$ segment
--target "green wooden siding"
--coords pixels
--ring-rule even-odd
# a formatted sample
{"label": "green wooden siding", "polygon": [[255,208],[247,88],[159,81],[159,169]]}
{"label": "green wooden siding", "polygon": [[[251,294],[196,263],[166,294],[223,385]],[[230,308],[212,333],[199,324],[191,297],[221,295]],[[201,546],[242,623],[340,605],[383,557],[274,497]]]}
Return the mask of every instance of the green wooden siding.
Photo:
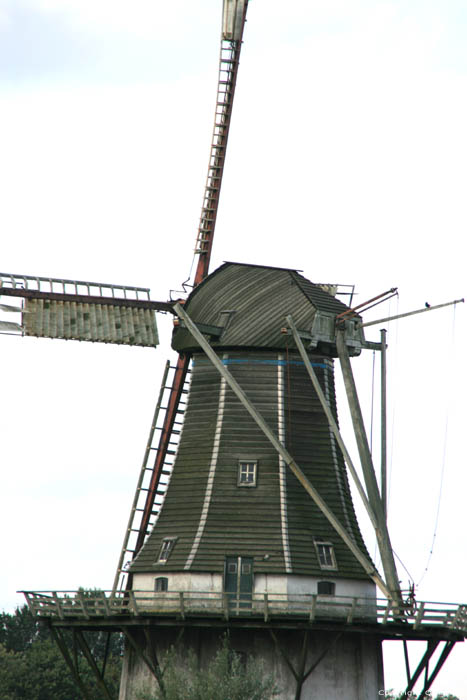
{"label": "green wooden siding", "polygon": [[[255,572],[285,573],[280,511],[279,459],[277,453],[232,392],[226,389],[224,413],[212,493],[203,534],[189,571],[222,573],[226,556],[239,554],[254,557]],[[180,444],[169,488],[158,522],[132,567],[132,571],[183,571],[190,554],[203,510],[218,414],[221,377],[205,357],[197,354],[194,358],[191,386]],[[299,356],[291,353],[288,362],[283,362],[284,413],[287,448],[342,523],[348,527],[356,542],[364,549],[353,509],[342,457],[332,447],[329,426]],[[323,575],[315,551],[315,538],[333,542],[338,568],[332,577],[365,578],[362,569],[293,475],[287,471],[286,480],[288,529],[293,574]],[[278,431],[278,353],[269,351],[229,352],[224,362],[274,431]],[[238,463],[240,459],[258,461],[257,487],[252,488],[237,487]],[[323,388],[325,372],[334,412],[335,404],[332,360],[315,355],[312,359]],[[178,538],[167,564],[156,564],[162,541],[167,537]]]}

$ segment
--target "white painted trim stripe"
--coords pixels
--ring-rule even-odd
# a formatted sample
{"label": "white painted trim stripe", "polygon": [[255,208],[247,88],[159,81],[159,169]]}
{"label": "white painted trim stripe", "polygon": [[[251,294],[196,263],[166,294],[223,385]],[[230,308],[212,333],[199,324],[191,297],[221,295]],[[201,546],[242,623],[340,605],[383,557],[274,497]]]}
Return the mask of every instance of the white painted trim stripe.
{"label": "white painted trim stripe", "polygon": [[[280,497],[281,531],[284,557],[286,573],[292,573],[291,557],[288,532],[287,502],[286,479],[286,464],[284,459],[279,454],[279,475]],[[284,369],[283,362],[284,358],[283,354],[278,354],[277,379],[278,415],[278,438],[281,444],[285,447],[285,422],[284,399]]]}
{"label": "white painted trim stripe", "polygon": [[[223,420],[225,403],[225,397],[227,385],[225,379],[221,377],[217,418],[211,457],[209,473],[206,488],[203,506],[197,532],[195,536],[191,550],[184,567],[184,570],[189,570],[197,553],[205,527],[212,495],[214,480],[217,464]],[[227,356],[228,355],[224,355],[224,360]]]}

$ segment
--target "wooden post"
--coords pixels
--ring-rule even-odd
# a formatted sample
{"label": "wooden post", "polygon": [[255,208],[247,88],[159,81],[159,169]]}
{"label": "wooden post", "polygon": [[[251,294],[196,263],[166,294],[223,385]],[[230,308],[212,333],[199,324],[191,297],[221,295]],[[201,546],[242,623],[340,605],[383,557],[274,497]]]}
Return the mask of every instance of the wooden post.
{"label": "wooden post", "polygon": [[386,370],[386,337],[387,331],[381,328],[381,479],[380,484],[381,498],[384,518],[387,520],[387,420],[386,416],[387,410],[387,393]]}
{"label": "wooden post", "polygon": [[379,491],[359,401],[343,330],[337,329],[336,334],[336,343],[351,415],[369,500],[371,506],[376,516],[379,527],[376,531],[379,550],[388,586],[391,592],[390,597],[400,603],[402,599],[395,562],[383,510]]}
{"label": "wooden post", "polygon": [[328,520],[361,565],[364,570],[380,589],[386,597],[392,597],[393,593],[383,580],[371,562],[355,544],[349,534],[304,474],[288,451],[287,451],[261,415],[255,408],[239,384],[223,364],[206,339],[198,329],[181,305],[177,303],[174,307],[175,314],[184,321],[187,328],[240,401],[283,459],[288,467]]}

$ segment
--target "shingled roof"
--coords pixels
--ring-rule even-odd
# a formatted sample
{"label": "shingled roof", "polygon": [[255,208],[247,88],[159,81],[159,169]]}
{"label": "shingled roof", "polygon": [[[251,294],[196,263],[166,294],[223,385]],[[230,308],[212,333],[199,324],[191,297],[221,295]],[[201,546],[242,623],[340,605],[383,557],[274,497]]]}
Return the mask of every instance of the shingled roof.
{"label": "shingled roof", "polygon": [[[279,331],[285,324],[285,316],[291,313],[298,328],[310,329],[317,310],[335,316],[347,310],[347,306],[317,285],[308,280],[295,270],[237,263],[226,262],[204,280],[192,293],[188,299],[185,308],[192,318],[198,323],[225,327],[220,337],[211,339],[212,347],[235,348],[239,347],[281,349],[287,346],[287,337]],[[198,350],[198,346],[189,333],[180,326],[174,331],[173,348],[181,352]]]}

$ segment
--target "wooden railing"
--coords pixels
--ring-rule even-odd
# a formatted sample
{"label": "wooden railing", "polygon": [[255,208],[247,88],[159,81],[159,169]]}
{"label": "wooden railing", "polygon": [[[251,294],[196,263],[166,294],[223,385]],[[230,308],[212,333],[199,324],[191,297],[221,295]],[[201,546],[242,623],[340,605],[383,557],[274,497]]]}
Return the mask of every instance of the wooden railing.
{"label": "wooden railing", "polygon": [[240,597],[222,592],[173,592],[121,591],[114,595],[107,591],[58,591],[43,592],[23,591],[33,616],[41,618],[97,620],[122,615],[148,615],[185,618],[194,617],[247,618],[258,618],[266,621],[279,618],[304,618],[312,623],[324,620],[340,621],[347,624],[358,623],[405,623],[416,629],[425,626],[447,628],[467,636],[467,605],[431,602],[421,602],[407,606],[398,606],[384,599],[307,594],[256,593]]}

